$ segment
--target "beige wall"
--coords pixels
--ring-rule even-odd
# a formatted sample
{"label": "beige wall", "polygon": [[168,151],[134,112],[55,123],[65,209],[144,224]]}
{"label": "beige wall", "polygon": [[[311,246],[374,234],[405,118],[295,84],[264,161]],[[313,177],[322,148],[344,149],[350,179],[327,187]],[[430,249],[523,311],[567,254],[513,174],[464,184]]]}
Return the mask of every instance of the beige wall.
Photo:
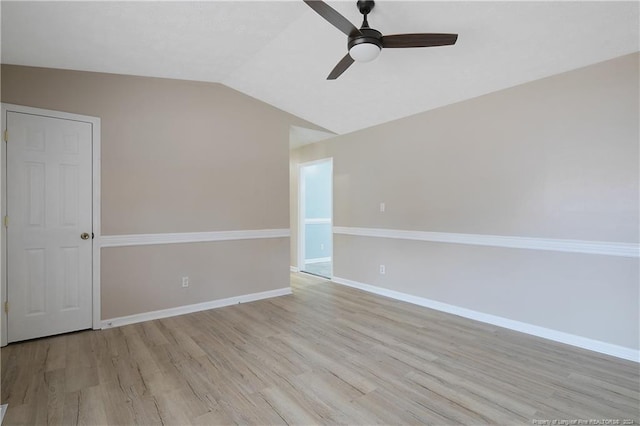
{"label": "beige wall", "polygon": [[[101,117],[101,195],[102,235],[110,235],[288,228],[288,149],[290,124],[318,129],[309,123],[219,84],[38,68],[2,65],[2,102]],[[109,318],[289,286],[287,245],[279,241],[248,240],[241,242],[227,242],[103,249],[101,274],[102,318]],[[187,275],[192,279],[189,293],[181,294],[180,278]]]}
{"label": "beige wall", "polygon": [[[287,267],[289,238],[270,238],[266,239],[226,241],[190,244],[171,244],[114,248],[102,248],[102,280],[110,284],[102,287],[102,314],[104,318],[115,318],[140,312],[140,300],[145,298],[145,311],[158,310],[276,289],[289,286],[289,275]],[[183,275],[189,275],[190,287],[182,288],[178,283]]]}
{"label": "beige wall", "polygon": [[[639,235],[639,161],[638,54],[633,54],[328,140],[295,150],[291,155],[292,195],[292,230],[297,230],[297,163],[327,157],[334,157],[334,225],[339,226],[636,243]],[[517,249],[457,245],[336,235],[334,239],[334,275],[471,309],[635,349],[639,348],[638,259]],[[292,265],[296,266],[296,233],[292,235]],[[377,265],[386,264],[387,274],[380,277]],[[379,202],[386,202],[386,213],[379,213]]]}

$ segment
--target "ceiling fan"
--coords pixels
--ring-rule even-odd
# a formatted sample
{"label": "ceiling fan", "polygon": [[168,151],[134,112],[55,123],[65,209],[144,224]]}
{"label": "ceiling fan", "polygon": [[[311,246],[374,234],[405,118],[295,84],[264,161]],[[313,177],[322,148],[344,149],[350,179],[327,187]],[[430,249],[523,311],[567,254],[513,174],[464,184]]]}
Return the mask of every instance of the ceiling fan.
{"label": "ceiling fan", "polygon": [[305,3],[326,20],[348,36],[348,53],[341,59],[328,76],[326,80],[333,80],[339,77],[354,61],[363,62],[369,62],[377,57],[382,48],[401,48],[424,47],[454,45],[458,39],[458,34],[426,33],[402,34],[384,36],[378,31],[369,27],[367,16],[375,6],[375,2],[371,0],[357,0],[357,7],[364,17],[361,29],[356,28],[352,23],[323,1],[317,0],[304,0]]}

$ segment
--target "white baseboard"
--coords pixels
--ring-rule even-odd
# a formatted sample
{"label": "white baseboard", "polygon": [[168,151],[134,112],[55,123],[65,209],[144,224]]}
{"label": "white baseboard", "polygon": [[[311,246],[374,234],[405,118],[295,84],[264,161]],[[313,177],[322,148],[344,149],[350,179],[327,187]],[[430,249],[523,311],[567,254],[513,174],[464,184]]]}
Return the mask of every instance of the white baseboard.
{"label": "white baseboard", "polygon": [[102,321],[102,329],[122,326],[147,321],[159,319],[217,308],[243,303],[292,294],[291,288],[287,287],[273,290],[221,299],[195,304],[160,310],[103,320]]}
{"label": "white baseboard", "polygon": [[299,272],[299,268],[295,266],[290,266],[290,271],[293,272]]}
{"label": "white baseboard", "polygon": [[338,277],[333,277],[332,281],[339,284],[421,306],[467,318],[547,339],[628,360],[640,363],[640,351],[633,349],[559,331],[497,316],[476,311],[408,294]]}

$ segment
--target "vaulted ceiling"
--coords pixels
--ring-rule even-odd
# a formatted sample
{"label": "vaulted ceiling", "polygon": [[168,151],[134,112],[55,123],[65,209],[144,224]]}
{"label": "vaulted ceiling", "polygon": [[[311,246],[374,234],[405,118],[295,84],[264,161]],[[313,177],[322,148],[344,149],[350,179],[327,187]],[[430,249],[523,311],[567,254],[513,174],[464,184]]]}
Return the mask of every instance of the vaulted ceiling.
{"label": "vaulted ceiling", "polygon": [[[346,53],[346,37],[300,1],[144,2],[1,2],[2,63],[215,82],[224,84],[339,134],[346,133],[633,52],[639,51],[639,2],[549,2],[379,1],[369,17],[370,25],[385,34],[420,32],[447,32],[460,34],[457,45],[449,47],[410,49],[385,49],[374,62],[355,64],[334,82],[325,79],[333,67]],[[354,1],[328,3],[359,27],[362,20]]]}

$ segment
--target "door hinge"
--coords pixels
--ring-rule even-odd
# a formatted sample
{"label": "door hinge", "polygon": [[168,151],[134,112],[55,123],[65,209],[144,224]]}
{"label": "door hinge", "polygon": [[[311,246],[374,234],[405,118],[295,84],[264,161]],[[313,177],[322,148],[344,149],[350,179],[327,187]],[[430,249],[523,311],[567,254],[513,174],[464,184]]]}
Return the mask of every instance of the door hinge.
{"label": "door hinge", "polygon": [[5,142],[8,142],[8,131],[6,128],[3,134],[3,138]]}
{"label": "door hinge", "polygon": [[5,228],[8,228],[9,221],[9,217],[6,215],[5,215],[3,220]]}
{"label": "door hinge", "polygon": [[5,313],[8,313],[9,309],[9,302],[7,301],[5,301],[4,305],[4,309]]}

